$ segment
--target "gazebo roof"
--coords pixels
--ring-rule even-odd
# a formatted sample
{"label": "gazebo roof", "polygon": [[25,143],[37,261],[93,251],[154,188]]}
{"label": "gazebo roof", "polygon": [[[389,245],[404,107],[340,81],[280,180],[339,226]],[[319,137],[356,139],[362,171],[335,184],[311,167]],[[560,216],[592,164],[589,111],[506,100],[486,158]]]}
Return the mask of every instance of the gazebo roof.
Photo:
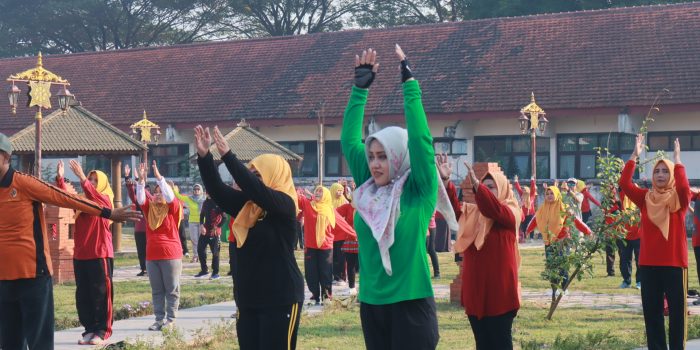
{"label": "gazebo roof", "polygon": [[[253,129],[250,126],[245,120],[241,120],[238,124],[236,128],[224,136],[229,146],[241,161],[249,161],[262,154],[269,153],[279,155],[288,161],[301,162],[303,157],[289,150],[273,140]],[[220,155],[214,144],[209,148],[215,160],[220,160]]]}
{"label": "gazebo roof", "polygon": [[[67,111],[56,110],[43,119],[42,126],[42,155],[66,155],[77,154],[81,155],[94,154],[126,155],[131,154],[139,154],[147,148],[141,143],[131,138],[130,136],[81,106],[73,106]],[[35,124],[33,123],[10,137],[15,154],[29,154],[35,152]]]}

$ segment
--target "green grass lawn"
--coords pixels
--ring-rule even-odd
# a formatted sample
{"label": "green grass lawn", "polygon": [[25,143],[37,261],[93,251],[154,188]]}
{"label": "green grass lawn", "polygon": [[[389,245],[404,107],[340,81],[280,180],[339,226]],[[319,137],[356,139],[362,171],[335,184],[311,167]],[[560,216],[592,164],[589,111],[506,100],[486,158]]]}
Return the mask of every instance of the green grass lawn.
{"label": "green grass lawn", "polygon": [[[598,310],[579,308],[561,308],[556,311],[553,322],[545,320],[548,303],[525,301],[514,323],[513,335],[516,348],[529,349],[632,349],[645,343],[642,315],[633,310]],[[327,309],[319,316],[302,318],[298,339],[298,349],[351,349],[364,348],[358,307],[348,309],[337,307]],[[440,337],[439,349],[467,349],[475,346],[469,323],[462,308],[445,300],[437,300]],[[231,280],[225,277],[218,281],[198,281],[182,286],[182,308],[222,301],[231,299]],[[572,283],[570,290],[615,294],[639,294],[637,289],[618,289],[621,278],[616,264],[616,277],[606,277],[604,256],[595,256],[594,261],[594,276]],[[539,277],[544,265],[544,248],[522,250],[522,266],[520,272],[520,280],[525,290],[547,290],[550,284]],[[74,302],[75,285],[66,284],[55,287],[57,327],[78,326]],[[150,288],[146,279],[140,281],[115,283],[115,310],[125,304],[134,305],[142,301],[150,301]],[[235,339],[235,328],[230,326],[214,330],[216,334],[210,339],[191,346],[180,344],[171,347],[176,350],[201,348],[220,349],[238,349]],[[451,253],[439,253],[442,279],[433,280],[434,284],[448,285],[457,274],[458,268]],[[693,252],[689,249],[689,289],[699,289]],[[115,268],[138,265],[138,261],[133,253],[115,258]],[[700,338],[700,317],[694,316],[690,319],[689,338]],[[221,274],[228,272],[228,247],[223,243],[221,253]],[[303,272],[303,257],[301,251],[296,251],[297,261]],[[183,274],[195,274],[199,268],[184,269]],[[130,240],[125,237],[123,244]],[[171,349],[166,346],[161,349]]]}

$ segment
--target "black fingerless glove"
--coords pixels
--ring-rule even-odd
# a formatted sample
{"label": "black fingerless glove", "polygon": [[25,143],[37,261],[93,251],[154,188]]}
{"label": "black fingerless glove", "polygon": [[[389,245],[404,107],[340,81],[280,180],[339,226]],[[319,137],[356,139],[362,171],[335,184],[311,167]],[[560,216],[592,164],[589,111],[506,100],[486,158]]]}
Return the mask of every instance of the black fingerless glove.
{"label": "black fingerless glove", "polygon": [[376,75],[376,73],[372,70],[373,66],[369,64],[362,64],[362,65],[355,67],[355,86],[364,89],[368,89],[372,83]]}
{"label": "black fingerless glove", "polygon": [[407,58],[403,58],[405,59],[401,61],[401,71],[402,83],[406,82],[408,80],[413,77],[413,75],[409,65],[409,62]]}

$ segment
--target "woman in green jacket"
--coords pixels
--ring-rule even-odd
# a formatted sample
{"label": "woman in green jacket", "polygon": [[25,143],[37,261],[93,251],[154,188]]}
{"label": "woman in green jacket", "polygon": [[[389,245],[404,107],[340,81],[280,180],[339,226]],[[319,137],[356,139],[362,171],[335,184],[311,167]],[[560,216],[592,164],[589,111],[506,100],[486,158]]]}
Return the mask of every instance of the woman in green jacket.
{"label": "woman in green jacket", "polygon": [[401,62],[406,128],[389,127],[375,133],[362,142],[363,116],[369,88],[377,71],[376,52],[371,49],[364,51],[361,57],[355,56],[355,82],[344,116],[341,145],[354,179],[360,185],[353,195],[357,211],[355,226],[360,246],[359,261],[362,274],[359,296],[361,303],[360,316],[367,349],[435,349],[439,338],[435,304],[426,251],[426,234],[430,220],[436,207],[438,188],[438,180],[432,139],[421,100],[421,90],[410,69],[403,52],[397,44],[396,52]]}

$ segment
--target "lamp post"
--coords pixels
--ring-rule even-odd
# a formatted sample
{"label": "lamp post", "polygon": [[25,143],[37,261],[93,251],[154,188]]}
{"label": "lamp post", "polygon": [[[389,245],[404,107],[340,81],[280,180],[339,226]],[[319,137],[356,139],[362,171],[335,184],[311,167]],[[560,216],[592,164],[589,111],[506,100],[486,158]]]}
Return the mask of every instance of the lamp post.
{"label": "lamp post", "polygon": [[19,98],[20,90],[15,83],[20,82],[28,84],[28,107],[36,107],[37,109],[35,116],[35,149],[34,174],[41,179],[42,133],[42,110],[51,108],[51,85],[58,85],[62,87],[61,91],[57,95],[59,106],[64,112],[68,110],[75,99],[74,95],[69,92],[67,88],[70,84],[68,81],[53,73],[43,68],[43,61],[41,52],[39,52],[36,67],[16,74],[10,75],[6,80],[12,84],[8,91],[8,97],[13,115],[16,114]]}
{"label": "lamp post", "polygon": [[531,140],[531,162],[532,176],[535,180],[537,178],[536,169],[536,138],[537,130],[539,130],[540,134],[544,133],[548,122],[545,111],[536,103],[534,93],[531,94],[531,102],[520,110],[519,122],[521,133],[524,134],[529,133]]}
{"label": "lamp post", "polygon": [[148,144],[152,142],[157,144],[161,135],[160,128],[158,125],[147,119],[147,114],[145,109],[143,113],[143,118],[139,121],[131,125],[130,128],[132,131],[131,137],[135,139],[138,134],[140,140],[147,148],[143,151],[142,160],[143,163],[147,163]]}

